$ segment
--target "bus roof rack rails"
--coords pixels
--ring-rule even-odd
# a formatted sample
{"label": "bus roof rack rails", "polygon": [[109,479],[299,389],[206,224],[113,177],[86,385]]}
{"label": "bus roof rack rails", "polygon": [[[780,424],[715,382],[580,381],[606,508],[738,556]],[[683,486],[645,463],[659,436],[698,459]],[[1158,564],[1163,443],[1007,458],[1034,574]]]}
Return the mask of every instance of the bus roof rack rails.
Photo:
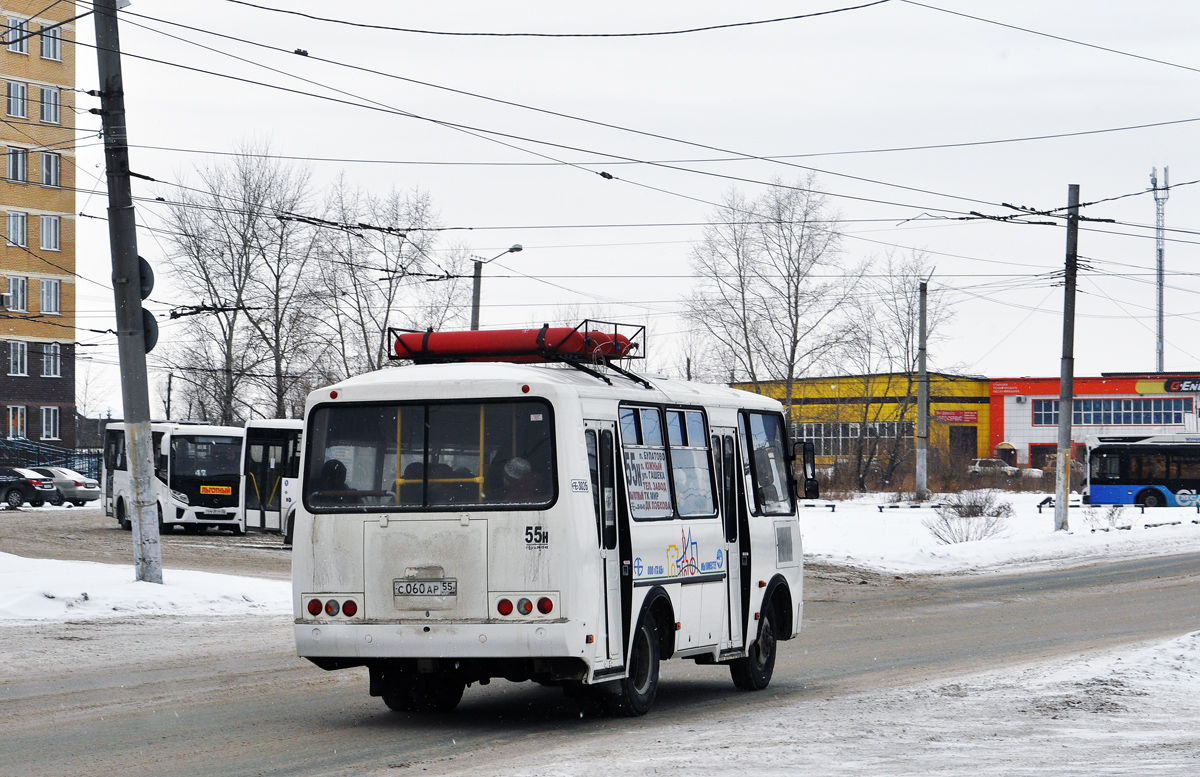
{"label": "bus roof rack rails", "polygon": [[602,366],[648,388],[653,388],[648,380],[615,363],[620,360],[644,358],[645,326],[586,319],[574,327],[551,327],[548,323],[537,329],[484,330],[437,332],[432,327],[424,331],[389,328],[389,360],[410,360],[417,364],[466,362],[564,363],[612,385],[611,379],[596,368]]}

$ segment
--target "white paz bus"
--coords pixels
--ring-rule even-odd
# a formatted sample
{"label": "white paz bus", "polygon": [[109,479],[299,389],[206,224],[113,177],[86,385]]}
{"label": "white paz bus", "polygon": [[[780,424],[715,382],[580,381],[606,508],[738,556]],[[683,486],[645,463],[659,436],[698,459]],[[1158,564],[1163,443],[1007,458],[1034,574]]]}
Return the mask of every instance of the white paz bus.
{"label": "white paz bus", "polygon": [[300,445],[303,422],[297,419],[251,419],[245,425],[245,440],[242,452],[242,477],[241,488],[244,526],[249,530],[282,533],[290,541],[300,463]]}
{"label": "white paz bus", "polygon": [[[738,689],[766,688],[774,669],[776,642],[797,636],[802,614],[802,559],[790,446],[779,402],[725,387],[637,377],[615,364],[637,344],[616,331],[596,331],[586,322],[578,328],[397,335],[396,352],[419,363],[360,376],[310,394],[306,410],[304,463],[292,556],[297,653],[326,670],[366,665],[372,693],[395,710],[448,710],[457,706],[467,684],[498,678],[563,685],[568,693],[601,701],[616,714],[643,715],[655,700],[660,660],[676,657],[729,666]],[[807,495],[816,497],[810,444],[805,455]]]}
{"label": "white paz bus", "polygon": [[[242,428],[168,422],[151,423],[155,472],[154,483],[160,531],[169,531],[179,524],[186,531],[202,531],[210,527],[228,528],[238,535],[245,532],[244,517],[240,508],[240,469],[244,434]],[[123,529],[130,529],[133,500],[131,472],[128,467],[126,430],[124,423],[111,423],[106,426],[102,464],[102,501],[106,515],[114,517]]]}

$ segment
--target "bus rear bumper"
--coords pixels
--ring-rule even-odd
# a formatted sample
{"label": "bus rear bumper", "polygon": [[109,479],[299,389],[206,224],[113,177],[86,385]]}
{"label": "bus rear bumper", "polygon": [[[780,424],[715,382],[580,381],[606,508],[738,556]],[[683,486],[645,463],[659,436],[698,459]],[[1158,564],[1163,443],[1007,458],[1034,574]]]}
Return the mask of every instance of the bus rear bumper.
{"label": "bus rear bumper", "polygon": [[586,658],[595,652],[595,646],[587,642],[586,628],[566,620],[526,624],[475,622],[433,622],[340,624],[307,622],[294,624],[297,655],[308,658],[372,659],[401,658]]}

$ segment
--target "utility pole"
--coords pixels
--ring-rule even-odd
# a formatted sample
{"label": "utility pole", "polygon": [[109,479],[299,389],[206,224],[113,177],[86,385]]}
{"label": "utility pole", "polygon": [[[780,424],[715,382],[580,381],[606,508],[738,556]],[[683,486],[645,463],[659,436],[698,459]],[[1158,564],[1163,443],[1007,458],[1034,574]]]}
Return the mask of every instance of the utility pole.
{"label": "utility pole", "polygon": [[166,400],[166,420],[171,421],[171,402],[173,373],[169,373],[168,378]]}
{"label": "utility pole", "polygon": [[1152,168],[1151,179],[1153,194],[1156,205],[1156,275],[1157,309],[1156,370],[1160,373],[1164,371],[1164,260],[1165,238],[1165,203],[1169,195],[1169,168],[1164,166],[1163,184],[1160,189],[1157,181],[1156,168]]}
{"label": "utility pole", "polygon": [[147,329],[141,304],[144,279],[137,250],[135,215],[132,203],[116,0],[94,0],[94,8],[102,126],[104,138],[108,201],[108,213],[118,345],[128,457],[133,487],[132,505],[128,507],[133,531],[136,580],[162,584],[161,551],[156,499],[152,488],[154,473],[146,361],[147,339]]}
{"label": "utility pole", "polygon": [[915,499],[923,502],[928,496],[928,472],[927,467],[929,388],[927,368],[927,281],[921,281],[919,287],[919,326],[917,427],[916,452]]}
{"label": "utility pole", "polygon": [[481,296],[482,270],[483,266],[509,253],[515,253],[523,250],[523,245],[515,244],[491,259],[486,259],[476,256],[472,256],[474,267],[472,298],[471,331],[479,330],[479,323]]}
{"label": "utility pole", "polygon": [[1073,415],[1073,354],[1079,211],[1079,185],[1069,184],[1066,251],[1064,283],[1063,336],[1060,385],[1057,456],[1056,465],[1055,531],[1068,531],[1068,502],[1070,491],[1071,461],[1071,430]]}

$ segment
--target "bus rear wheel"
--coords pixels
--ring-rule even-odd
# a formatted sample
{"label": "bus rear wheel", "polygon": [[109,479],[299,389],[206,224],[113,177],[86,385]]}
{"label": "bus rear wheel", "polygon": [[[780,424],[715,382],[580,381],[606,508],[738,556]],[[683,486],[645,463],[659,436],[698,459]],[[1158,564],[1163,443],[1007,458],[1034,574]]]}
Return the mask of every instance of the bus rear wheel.
{"label": "bus rear wheel", "polygon": [[735,685],[739,690],[752,691],[765,689],[771,680],[777,651],[776,617],[773,603],[763,608],[760,623],[758,638],[751,644],[746,658],[736,659],[730,663],[731,676]]}
{"label": "bus rear wheel", "polygon": [[1165,501],[1161,493],[1155,490],[1147,489],[1140,493],[1135,501],[1137,503],[1152,508],[1161,507],[1165,506]]}
{"label": "bus rear wheel", "polygon": [[459,705],[465,689],[465,683],[458,677],[449,673],[439,673],[406,678],[398,683],[386,694],[382,694],[382,699],[388,708],[394,711],[450,712]]}
{"label": "bus rear wheel", "polygon": [[643,715],[649,710],[655,698],[659,679],[660,645],[657,625],[652,613],[646,612],[642,617],[634,634],[627,677],[617,682],[617,693],[610,698],[610,709],[613,714],[625,717],[635,717]]}

